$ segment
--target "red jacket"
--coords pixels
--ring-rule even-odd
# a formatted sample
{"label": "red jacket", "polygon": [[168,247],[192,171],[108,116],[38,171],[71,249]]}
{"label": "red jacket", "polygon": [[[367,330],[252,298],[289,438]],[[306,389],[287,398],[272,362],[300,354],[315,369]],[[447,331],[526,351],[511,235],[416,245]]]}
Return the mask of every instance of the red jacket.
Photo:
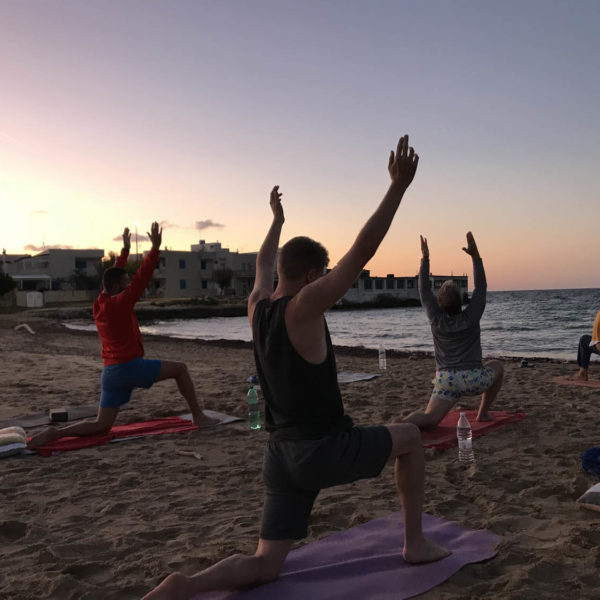
{"label": "red jacket", "polygon": [[[102,344],[102,356],[104,360],[104,365],[109,365],[127,362],[144,355],[142,339],[134,309],[136,303],[150,282],[157,264],[159,254],[158,250],[152,249],[145,258],[125,290],[118,294],[111,296],[103,290],[94,303],[93,314],[96,325]],[[129,252],[124,248],[115,262],[116,267],[125,267]]]}

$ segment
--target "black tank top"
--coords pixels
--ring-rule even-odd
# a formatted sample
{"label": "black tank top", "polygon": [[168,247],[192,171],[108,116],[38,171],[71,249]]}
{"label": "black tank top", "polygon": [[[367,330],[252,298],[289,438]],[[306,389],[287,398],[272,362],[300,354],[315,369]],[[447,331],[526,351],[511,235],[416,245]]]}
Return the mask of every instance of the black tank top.
{"label": "black tank top", "polygon": [[265,400],[265,424],[271,440],[319,438],[337,429],[353,427],[352,420],[345,414],[338,384],[335,358],[328,328],[325,322],[327,353],[325,360],[319,364],[312,364],[303,359],[294,348],[288,336],[285,321],[285,310],[292,297],[283,297],[271,303],[268,299],[261,300],[256,306],[253,318],[254,353],[259,380]]}

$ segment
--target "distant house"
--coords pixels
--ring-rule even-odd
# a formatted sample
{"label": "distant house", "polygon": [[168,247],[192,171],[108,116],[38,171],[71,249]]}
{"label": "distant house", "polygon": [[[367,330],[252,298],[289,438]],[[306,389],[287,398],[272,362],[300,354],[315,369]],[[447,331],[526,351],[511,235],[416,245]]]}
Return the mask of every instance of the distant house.
{"label": "distant house", "polygon": [[[255,276],[256,252],[246,253],[232,252],[227,248],[223,248],[219,242],[206,243],[203,239],[197,244],[192,245],[190,251],[168,250],[161,251],[153,279],[149,287],[149,294],[167,298],[175,298],[220,295],[222,291],[217,282],[216,272],[226,270],[230,272],[231,277],[223,293],[247,298],[253,288]],[[396,298],[419,300],[417,276],[396,276],[392,274],[382,277],[371,276],[370,270],[364,270],[341,301],[358,304],[375,302],[381,294]],[[431,275],[431,285],[434,290],[439,289],[444,281],[451,279],[455,280],[461,290],[467,293],[468,279],[467,275],[457,276],[447,276]],[[278,275],[274,274],[275,283]]]}
{"label": "distant house", "polygon": [[[389,274],[384,277],[371,276],[370,270],[363,270],[358,278],[342,299],[341,303],[347,302],[357,304],[375,302],[383,296],[389,296],[400,299],[413,300],[419,300],[418,283],[418,276],[397,276],[393,274]],[[449,275],[430,275],[430,282],[433,290],[437,292],[445,280],[453,279],[465,296],[468,290],[468,275],[459,276]]]}
{"label": "distant house", "polygon": [[[254,284],[257,252],[247,253],[232,252],[227,248],[223,248],[219,242],[206,243],[203,239],[197,244],[192,245],[190,251],[168,250],[161,251],[157,267],[149,289],[151,294],[167,298],[213,296],[223,294],[241,296],[248,296]],[[223,289],[217,282],[217,271],[230,273],[229,283]]]}
{"label": "distant house", "polygon": [[0,272],[11,274],[12,264],[23,258],[32,256],[28,254],[7,254],[5,249],[0,256]]}
{"label": "distant house", "polygon": [[55,291],[76,289],[75,276],[79,275],[84,277],[93,278],[100,276],[104,249],[48,249],[34,256],[22,255],[14,260],[3,262],[3,270],[11,276],[17,283],[19,290],[37,291],[50,290]]}

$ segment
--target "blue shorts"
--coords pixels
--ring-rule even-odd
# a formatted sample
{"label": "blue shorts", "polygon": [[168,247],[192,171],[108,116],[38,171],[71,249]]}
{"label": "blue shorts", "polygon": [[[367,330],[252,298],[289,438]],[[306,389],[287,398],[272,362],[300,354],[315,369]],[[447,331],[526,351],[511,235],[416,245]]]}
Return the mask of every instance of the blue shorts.
{"label": "blue shorts", "polygon": [[432,382],[434,386],[430,399],[437,399],[446,400],[452,403],[456,402],[461,395],[475,395],[483,393],[494,383],[495,377],[495,371],[490,367],[483,367],[479,368],[465,370],[451,369],[444,369],[436,372],[436,375]]}
{"label": "blue shorts", "polygon": [[109,408],[115,408],[127,403],[134,388],[150,388],[156,381],[161,371],[161,361],[144,359],[139,357],[128,362],[105,366],[101,378],[101,390],[100,407]]}

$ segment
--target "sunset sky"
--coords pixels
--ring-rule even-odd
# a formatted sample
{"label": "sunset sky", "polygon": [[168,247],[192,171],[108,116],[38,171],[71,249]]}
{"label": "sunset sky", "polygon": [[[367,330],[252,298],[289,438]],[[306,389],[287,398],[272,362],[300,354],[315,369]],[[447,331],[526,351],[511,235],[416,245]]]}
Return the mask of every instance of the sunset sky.
{"label": "sunset sky", "polygon": [[470,229],[479,243],[491,290],[600,287],[600,3],[596,0],[436,1],[168,0],[0,1],[0,195],[2,210],[0,244],[8,253],[35,252],[44,245],[118,250],[120,233],[125,225],[144,234],[152,220],[165,221],[163,240],[169,248],[186,250],[200,239],[219,242],[233,250],[257,251],[271,220],[267,197],[272,186],[279,183],[287,216],[281,243],[295,235],[309,235],[327,245],[334,266],[388,188],[387,157],[400,135],[408,132],[421,160],[413,186],[408,191],[388,235],[369,267],[374,275],[414,275],[420,260],[419,233],[428,237],[434,274],[470,272],[470,259],[460,250]]}

